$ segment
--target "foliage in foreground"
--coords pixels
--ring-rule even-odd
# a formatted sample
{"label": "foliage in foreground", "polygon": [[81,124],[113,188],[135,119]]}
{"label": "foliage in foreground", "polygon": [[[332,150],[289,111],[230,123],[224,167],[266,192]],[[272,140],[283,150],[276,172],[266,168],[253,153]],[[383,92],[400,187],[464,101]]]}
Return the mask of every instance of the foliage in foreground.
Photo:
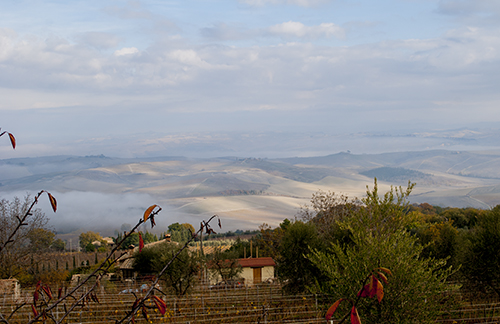
{"label": "foliage in foreground", "polygon": [[[330,295],[335,300],[356,294],[367,273],[374,269],[382,266],[392,270],[391,282],[386,286],[384,302],[379,303],[374,300],[366,299],[359,303],[358,308],[359,312],[365,314],[364,323],[433,323],[442,310],[448,309],[453,301],[445,292],[450,289],[445,280],[452,274],[452,268],[445,267],[445,261],[422,257],[423,247],[418,244],[418,239],[406,229],[413,221],[410,215],[405,213],[408,195],[411,191],[411,184],[405,192],[401,189],[392,189],[381,198],[378,194],[377,182],[374,189],[368,192],[361,208],[338,222],[340,228],[349,232],[350,243],[335,242],[325,251],[317,250],[309,255],[310,259],[328,279],[316,282],[314,289],[318,292]],[[340,305],[344,312],[348,311],[348,305]]]}

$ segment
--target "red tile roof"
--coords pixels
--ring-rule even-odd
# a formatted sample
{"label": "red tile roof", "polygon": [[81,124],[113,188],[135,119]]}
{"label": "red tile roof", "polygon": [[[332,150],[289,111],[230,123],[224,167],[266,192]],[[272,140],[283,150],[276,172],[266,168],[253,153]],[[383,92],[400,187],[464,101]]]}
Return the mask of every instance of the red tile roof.
{"label": "red tile roof", "polygon": [[268,266],[274,266],[276,265],[274,261],[271,257],[263,257],[259,258],[254,258],[238,259],[238,263],[243,267],[249,267],[254,268]]}

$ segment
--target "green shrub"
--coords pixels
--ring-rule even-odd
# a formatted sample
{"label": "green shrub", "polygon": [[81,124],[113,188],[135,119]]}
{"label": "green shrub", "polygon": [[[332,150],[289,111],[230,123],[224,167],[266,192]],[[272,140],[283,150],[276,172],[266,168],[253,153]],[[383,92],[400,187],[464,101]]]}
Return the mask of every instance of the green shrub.
{"label": "green shrub", "polygon": [[[444,267],[446,261],[422,257],[423,247],[418,243],[418,239],[407,231],[408,226],[415,222],[411,215],[406,213],[407,197],[411,193],[412,185],[405,191],[401,189],[392,189],[382,197],[378,197],[378,190],[376,180],[373,191],[368,191],[361,208],[338,222],[340,228],[349,231],[351,240],[347,245],[341,242],[332,243],[326,252],[317,250],[309,255],[310,260],[320,269],[328,280],[318,280],[315,285],[316,292],[330,295],[333,301],[343,298],[355,299],[362,286],[367,274],[377,267],[389,268],[393,273],[385,287],[385,296],[381,304],[375,299],[363,299],[357,307],[364,323],[434,323],[441,311],[448,309],[453,301],[445,292],[451,288],[445,282],[452,273],[451,267]],[[350,304],[341,304],[342,309],[339,314],[348,313]]]}

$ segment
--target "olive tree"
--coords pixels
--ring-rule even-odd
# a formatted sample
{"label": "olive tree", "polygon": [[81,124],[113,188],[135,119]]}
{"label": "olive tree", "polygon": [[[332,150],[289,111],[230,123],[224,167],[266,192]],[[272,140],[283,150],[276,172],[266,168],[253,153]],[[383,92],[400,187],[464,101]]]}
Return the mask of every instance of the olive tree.
{"label": "olive tree", "polygon": [[[367,196],[363,199],[360,207],[338,220],[337,224],[341,229],[349,232],[350,239],[347,243],[341,241],[333,242],[326,251],[316,250],[308,256],[327,279],[317,281],[315,287],[316,292],[327,294],[334,300],[345,298],[356,298],[367,275],[374,269],[381,267],[388,268],[392,273],[387,284],[384,288],[384,298],[382,302],[368,298],[361,300],[357,307],[365,323],[434,323],[439,313],[449,307],[452,300],[443,293],[450,289],[445,280],[454,272],[450,267],[444,267],[445,261],[422,257],[423,247],[418,242],[418,239],[407,230],[415,221],[411,213],[407,213],[408,197],[413,187],[411,183],[405,191],[401,187],[392,189],[379,197],[376,179],[373,190],[367,190]],[[338,306],[346,308],[339,314],[350,312],[348,303]]]}

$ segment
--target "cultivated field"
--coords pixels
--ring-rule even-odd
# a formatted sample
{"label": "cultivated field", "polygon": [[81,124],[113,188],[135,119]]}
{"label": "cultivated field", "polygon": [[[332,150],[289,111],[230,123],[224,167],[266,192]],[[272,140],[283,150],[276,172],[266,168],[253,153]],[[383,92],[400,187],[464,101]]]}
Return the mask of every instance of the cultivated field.
{"label": "cultivated field", "polygon": [[373,178],[377,177],[380,190],[386,191],[393,185],[406,185],[409,179],[417,184],[410,198],[412,203],[428,203],[445,207],[470,207],[487,209],[500,203],[500,154],[496,152],[453,152],[443,151],[406,152],[368,155],[341,153],[320,157],[272,160],[253,158],[216,158],[212,159],[162,158],[147,160],[114,159],[101,156],[93,157],[52,157],[36,159],[18,159],[0,160],[1,194],[22,196],[36,188],[43,188],[53,193],[60,202],[60,212],[51,216],[51,221],[59,233],[78,232],[79,228],[112,234],[121,224],[133,222],[138,214],[151,204],[160,204],[168,216],[170,223],[178,222],[196,224],[202,219],[217,213],[224,221],[224,230],[255,229],[264,222],[274,227],[287,218],[294,218],[300,207],[309,202],[312,194],[320,190],[342,193],[352,197],[363,197],[367,186],[373,186]]}
{"label": "cultivated field", "polygon": [[[148,309],[147,322],[141,312],[137,313],[135,321],[139,323],[248,323],[325,323],[324,315],[327,309],[333,301],[326,296],[314,295],[299,295],[291,296],[283,295],[279,285],[275,284],[263,284],[250,288],[219,290],[213,290],[200,286],[189,295],[185,297],[176,297],[169,294],[155,293],[166,301],[168,311],[162,316],[154,307]],[[138,297],[142,295],[140,282],[124,284],[120,283],[106,282],[99,287],[97,295],[99,302],[90,302],[76,309],[64,322],[69,323],[112,323],[124,317],[131,308],[135,298],[133,293],[121,293],[126,290],[135,292]],[[500,323],[500,302],[495,298],[475,302],[463,301],[460,308],[446,312],[436,323]],[[25,323],[33,317],[30,305],[33,299],[33,289],[25,289],[20,299],[15,300],[7,296],[0,297],[0,308],[2,313],[8,316],[17,306],[27,303],[11,316],[9,323]],[[64,305],[58,307],[54,313],[55,318],[60,318],[64,312]],[[82,287],[81,293],[87,288]],[[153,306],[152,302],[148,305]]]}

